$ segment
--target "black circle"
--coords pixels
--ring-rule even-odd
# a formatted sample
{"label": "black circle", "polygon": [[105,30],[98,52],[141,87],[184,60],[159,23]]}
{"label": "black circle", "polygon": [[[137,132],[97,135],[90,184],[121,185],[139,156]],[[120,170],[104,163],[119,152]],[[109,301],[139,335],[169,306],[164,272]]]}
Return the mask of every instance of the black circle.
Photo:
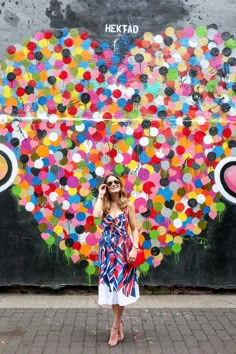
{"label": "black circle", "polygon": [[208,173],[208,176],[210,180],[214,180],[215,176],[214,178],[214,171],[212,171]]}
{"label": "black circle", "polygon": [[69,238],[65,240],[65,245],[68,247],[72,247],[74,244],[74,240],[70,238]]}
{"label": "black circle", "polygon": [[11,82],[15,80],[16,76],[14,72],[9,72],[7,75],[8,82],[9,81]]}
{"label": "black circle", "polygon": [[226,31],[224,32],[223,32],[221,36],[224,41],[225,41],[231,38],[232,37],[230,33]]}
{"label": "black circle", "polygon": [[164,91],[167,96],[170,96],[174,94],[176,92],[170,87],[166,87]]}
{"label": "black circle", "polygon": [[95,54],[100,55],[103,53],[103,48],[99,46],[97,46],[94,50]]}
{"label": "black circle", "polygon": [[161,178],[160,181],[160,185],[163,187],[165,187],[169,185],[169,181],[168,178]]}
{"label": "black circle", "polygon": [[147,211],[141,213],[141,214],[144,218],[148,218],[151,214],[151,210],[147,210]]}
{"label": "black circle", "polygon": [[34,57],[35,59],[40,61],[41,60],[43,59],[43,54],[39,51],[34,53]]}
{"label": "black circle", "polygon": [[147,83],[148,79],[148,76],[145,74],[141,74],[139,78],[142,83]]}
{"label": "black circle", "polygon": [[226,77],[226,75],[225,71],[221,68],[217,70],[217,74],[221,77]]}
{"label": "black circle", "polygon": [[167,37],[164,38],[164,43],[166,46],[170,46],[173,42],[173,41],[172,37],[167,36]]}
{"label": "black circle", "polygon": [[235,66],[236,64],[236,58],[234,57],[232,57],[228,59],[228,64],[231,66]]}
{"label": "black circle", "polygon": [[37,176],[39,175],[40,171],[40,169],[33,167],[32,166],[31,171],[32,175]]}
{"label": "black circle", "polygon": [[144,235],[145,240],[150,240],[151,238],[148,232],[144,231],[145,232],[142,232],[143,237]]}
{"label": "black circle", "polygon": [[227,47],[223,49],[222,54],[227,57],[229,57],[231,55],[232,51],[230,48]]}
{"label": "black circle", "polygon": [[230,111],[231,107],[228,103],[225,103],[221,105],[221,108],[224,113],[225,111],[225,113]]}
{"label": "black circle", "polygon": [[64,49],[63,48],[62,53],[63,58],[68,58],[72,55],[71,54],[69,49]]}
{"label": "black circle", "polygon": [[192,98],[194,102],[199,102],[197,101],[201,100],[201,96],[200,93],[196,92],[195,92],[192,94]]}
{"label": "black circle", "polygon": [[23,153],[20,157],[20,161],[24,164],[28,162],[29,160],[29,159],[28,155],[24,154]]}
{"label": "black circle", "polygon": [[84,225],[77,225],[75,228],[75,232],[78,234],[83,234],[85,232],[85,228]]}
{"label": "black circle", "polygon": [[218,131],[217,127],[212,127],[209,129],[209,133],[212,137],[213,136],[217,135]]}
{"label": "black circle", "polygon": [[60,103],[60,104],[57,105],[57,109],[60,113],[64,113],[66,110],[66,106],[64,106],[64,105]]}
{"label": "black circle", "polygon": [[235,148],[236,146],[236,141],[232,140],[231,139],[228,143],[228,146],[231,150],[231,148]]}
{"label": "black circle", "polygon": [[136,145],[133,150],[134,150],[135,153],[139,155],[140,154],[142,153],[143,149],[144,148],[140,145]]}
{"label": "black circle", "polygon": [[58,29],[57,31],[57,29],[53,31],[54,36],[59,39],[63,37],[63,32],[62,31]]}
{"label": "black circle", "polygon": [[151,254],[154,256],[158,256],[156,255],[160,254],[160,249],[159,248],[155,246],[156,247],[152,247],[151,250]]}
{"label": "black circle", "polygon": [[67,184],[67,178],[66,177],[62,177],[59,179],[59,183],[63,186],[66,186]]}
{"label": "black circle", "polygon": [[193,78],[197,76],[198,72],[196,69],[193,68],[189,70],[189,76]]}
{"label": "black circle", "polygon": [[183,120],[183,125],[187,128],[191,127],[192,123],[192,121],[189,117],[185,117]]}
{"label": "black circle", "polygon": [[196,207],[197,206],[197,202],[196,199],[192,198],[188,200],[188,205],[192,208]]}
{"label": "black circle", "polygon": [[47,80],[50,85],[54,85],[56,82],[56,77],[52,75],[53,76],[49,76]]}
{"label": "black circle", "polygon": [[175,144],[176,140],[177,139],[173,136],[169,137],[168,136],[167,141],[168,145],[173,146]]}
{"label": "black circle", "polygon": [[167,68],[164,66],[162,66],[161,68],[160,66],[159,73],[164,76],[165,75],[168,73],[168,68]]}
{"label": "black circle", "polygon": [[134,103],[139,103],[141,100],[141,96],[139,94],[135,94],[131,97],[131,101]]}
{"label": "black circle", "polygon": [[141,54],[139,53],[135,55],[135,60],[138,64],[139,63],[143,62],[144,58],[145,57]]}
{"label": "black circle", "polygon": [[160,119],[165,119],[167,116],[167,112],[163,110],[162,110],[157,113],[159,114],[157,114]]}
{"label": "black circle", "polygon": [[65,215],[66,219],[71,220],[74,218],[74,214],[69,212],[65,212]]}
{"label": "black circle", "polygon": [[210,54],[214,57],[219,55],[219,51],[220,52],[218,48],[215,47],[210,50]]}
{"label": "black circle", "polygon": [[209,25],[206,27],[209,29],[213,28],[211,29],[216,29],[217,31],[218,27],[217,24],[214,23]]}
{"label": "black circle", "polygon": [[82,93],[81,96],[81,101],[85,104],[87,104],[90,100],[90,95],[87,93]]}
{"label": "black circle", "polygon": [[175,204],[174,200],[170,199],[172,200],[167,201],[169,200],[165,201],[165,203],[164,203],[166,207],[167,208],[172,210]]}
{"label": "black circle", "polygon": [[210,161],[214,161],[216,158],[216,154],[213,152],[209,152],[207,155],[207,159]]}
{"label": "black circle", "polygon": [[107,73],[108,69],[106,65],[102,64],[104,65],[100,65],[99,68],[99,72],[101,72],[103,74]]}
{"label": "black circle", "polygon": [[18,146],[20,142],[18,138],[12,138],[10,142],[13,147],[14,145],[14,147]]}
{"label": "black circle", "polygon": [[172,150],[170,150],[168,154],[168,155],[165,156],[169,159],[172,159],[174,156],[174,151]]}
{"label": "black circle", "polygon": [[235,93],[236,91],[236,84],[235,82],[232,86],[232,89]]}
{"label": "black circle", "polygon": [[12,110],[11,115],[13,116],[17,116],[18,112],[18,108],[16,106],[12,106]]}
{"label": "black circle", "polygon": [[30,85],[27,85],[25,88],[25,92],[28,96],[29,95],[34,93],[34,87]]}
{"label": "black circle", "polygon": [[152,123],[148,120],[143,120],[142,123],[142,127],[143,129],[147,129],[150,128],[151,124]]}

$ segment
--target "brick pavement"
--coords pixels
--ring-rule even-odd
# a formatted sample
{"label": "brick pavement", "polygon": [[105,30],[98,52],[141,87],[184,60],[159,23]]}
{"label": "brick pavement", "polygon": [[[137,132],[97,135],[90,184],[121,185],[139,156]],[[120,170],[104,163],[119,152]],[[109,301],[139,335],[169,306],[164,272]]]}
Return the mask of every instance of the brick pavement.
{"label": "brick pavement", "polygon": [[216,354],[236,353],[236,309],[198,309],[194,308],[170,309],[139,309],[125,308],[124,315],[125,338],[124,342],[111,349],[107,346],[108,330],[112,324],[112,310],[107,308],[95,309],[32,309],[19,308],[15,309],[0,309],[0,353],[9,354],[98,354],[114,353],[135,354],[170,354],[174,353],[185,354]]}

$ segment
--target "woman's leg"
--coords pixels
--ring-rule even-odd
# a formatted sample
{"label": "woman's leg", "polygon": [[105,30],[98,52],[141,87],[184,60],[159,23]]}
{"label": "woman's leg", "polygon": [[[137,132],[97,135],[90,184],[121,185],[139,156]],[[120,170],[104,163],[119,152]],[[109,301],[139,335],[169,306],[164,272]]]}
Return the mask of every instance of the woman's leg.
{"label": "woman's leg", "polygon": [[113,316],[114,316],[112,329],[111,330],[110,338],[108,344],[112,346],[116,344],[118,340],[123,339],[123,329],[121,324],[121,320],[124,309],[124,306],[121,306],[117,304],[113,305],[112,304]]}

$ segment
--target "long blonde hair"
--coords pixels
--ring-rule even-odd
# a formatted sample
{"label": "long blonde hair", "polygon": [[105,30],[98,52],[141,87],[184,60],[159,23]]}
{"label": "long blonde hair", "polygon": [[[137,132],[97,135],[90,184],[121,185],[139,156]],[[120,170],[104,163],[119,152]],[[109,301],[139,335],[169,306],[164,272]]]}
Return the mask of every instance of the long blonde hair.
{"label": "long blonde hair", "polygon": [[[127,195],[124,189],[124,187],[120,178],[116,175],[112,173],[110,174],[108,174],[104,179],[103,183],[106,184],[109,177],[112,176],[116,178],[120,183],[120,197],[118,201],[118,204],[121,210],[123,210],[127,207],[128,203],[128,200]],[[106,190],[103,201],[103,210],[104,214],[108,214],[110,210],[111,204],[111,196],[107,188]]]}

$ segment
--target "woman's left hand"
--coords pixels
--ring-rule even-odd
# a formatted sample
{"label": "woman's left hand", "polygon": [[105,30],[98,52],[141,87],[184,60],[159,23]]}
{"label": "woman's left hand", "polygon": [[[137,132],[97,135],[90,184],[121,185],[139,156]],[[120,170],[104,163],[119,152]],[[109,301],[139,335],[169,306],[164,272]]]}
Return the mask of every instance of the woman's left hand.
{"label": "woman's left hand", "polygon": [[128,261],[129,263],[133,263],[136,259],[137,255],[137,249],[133,247],[132,247],[131,251],[129,253]]}

